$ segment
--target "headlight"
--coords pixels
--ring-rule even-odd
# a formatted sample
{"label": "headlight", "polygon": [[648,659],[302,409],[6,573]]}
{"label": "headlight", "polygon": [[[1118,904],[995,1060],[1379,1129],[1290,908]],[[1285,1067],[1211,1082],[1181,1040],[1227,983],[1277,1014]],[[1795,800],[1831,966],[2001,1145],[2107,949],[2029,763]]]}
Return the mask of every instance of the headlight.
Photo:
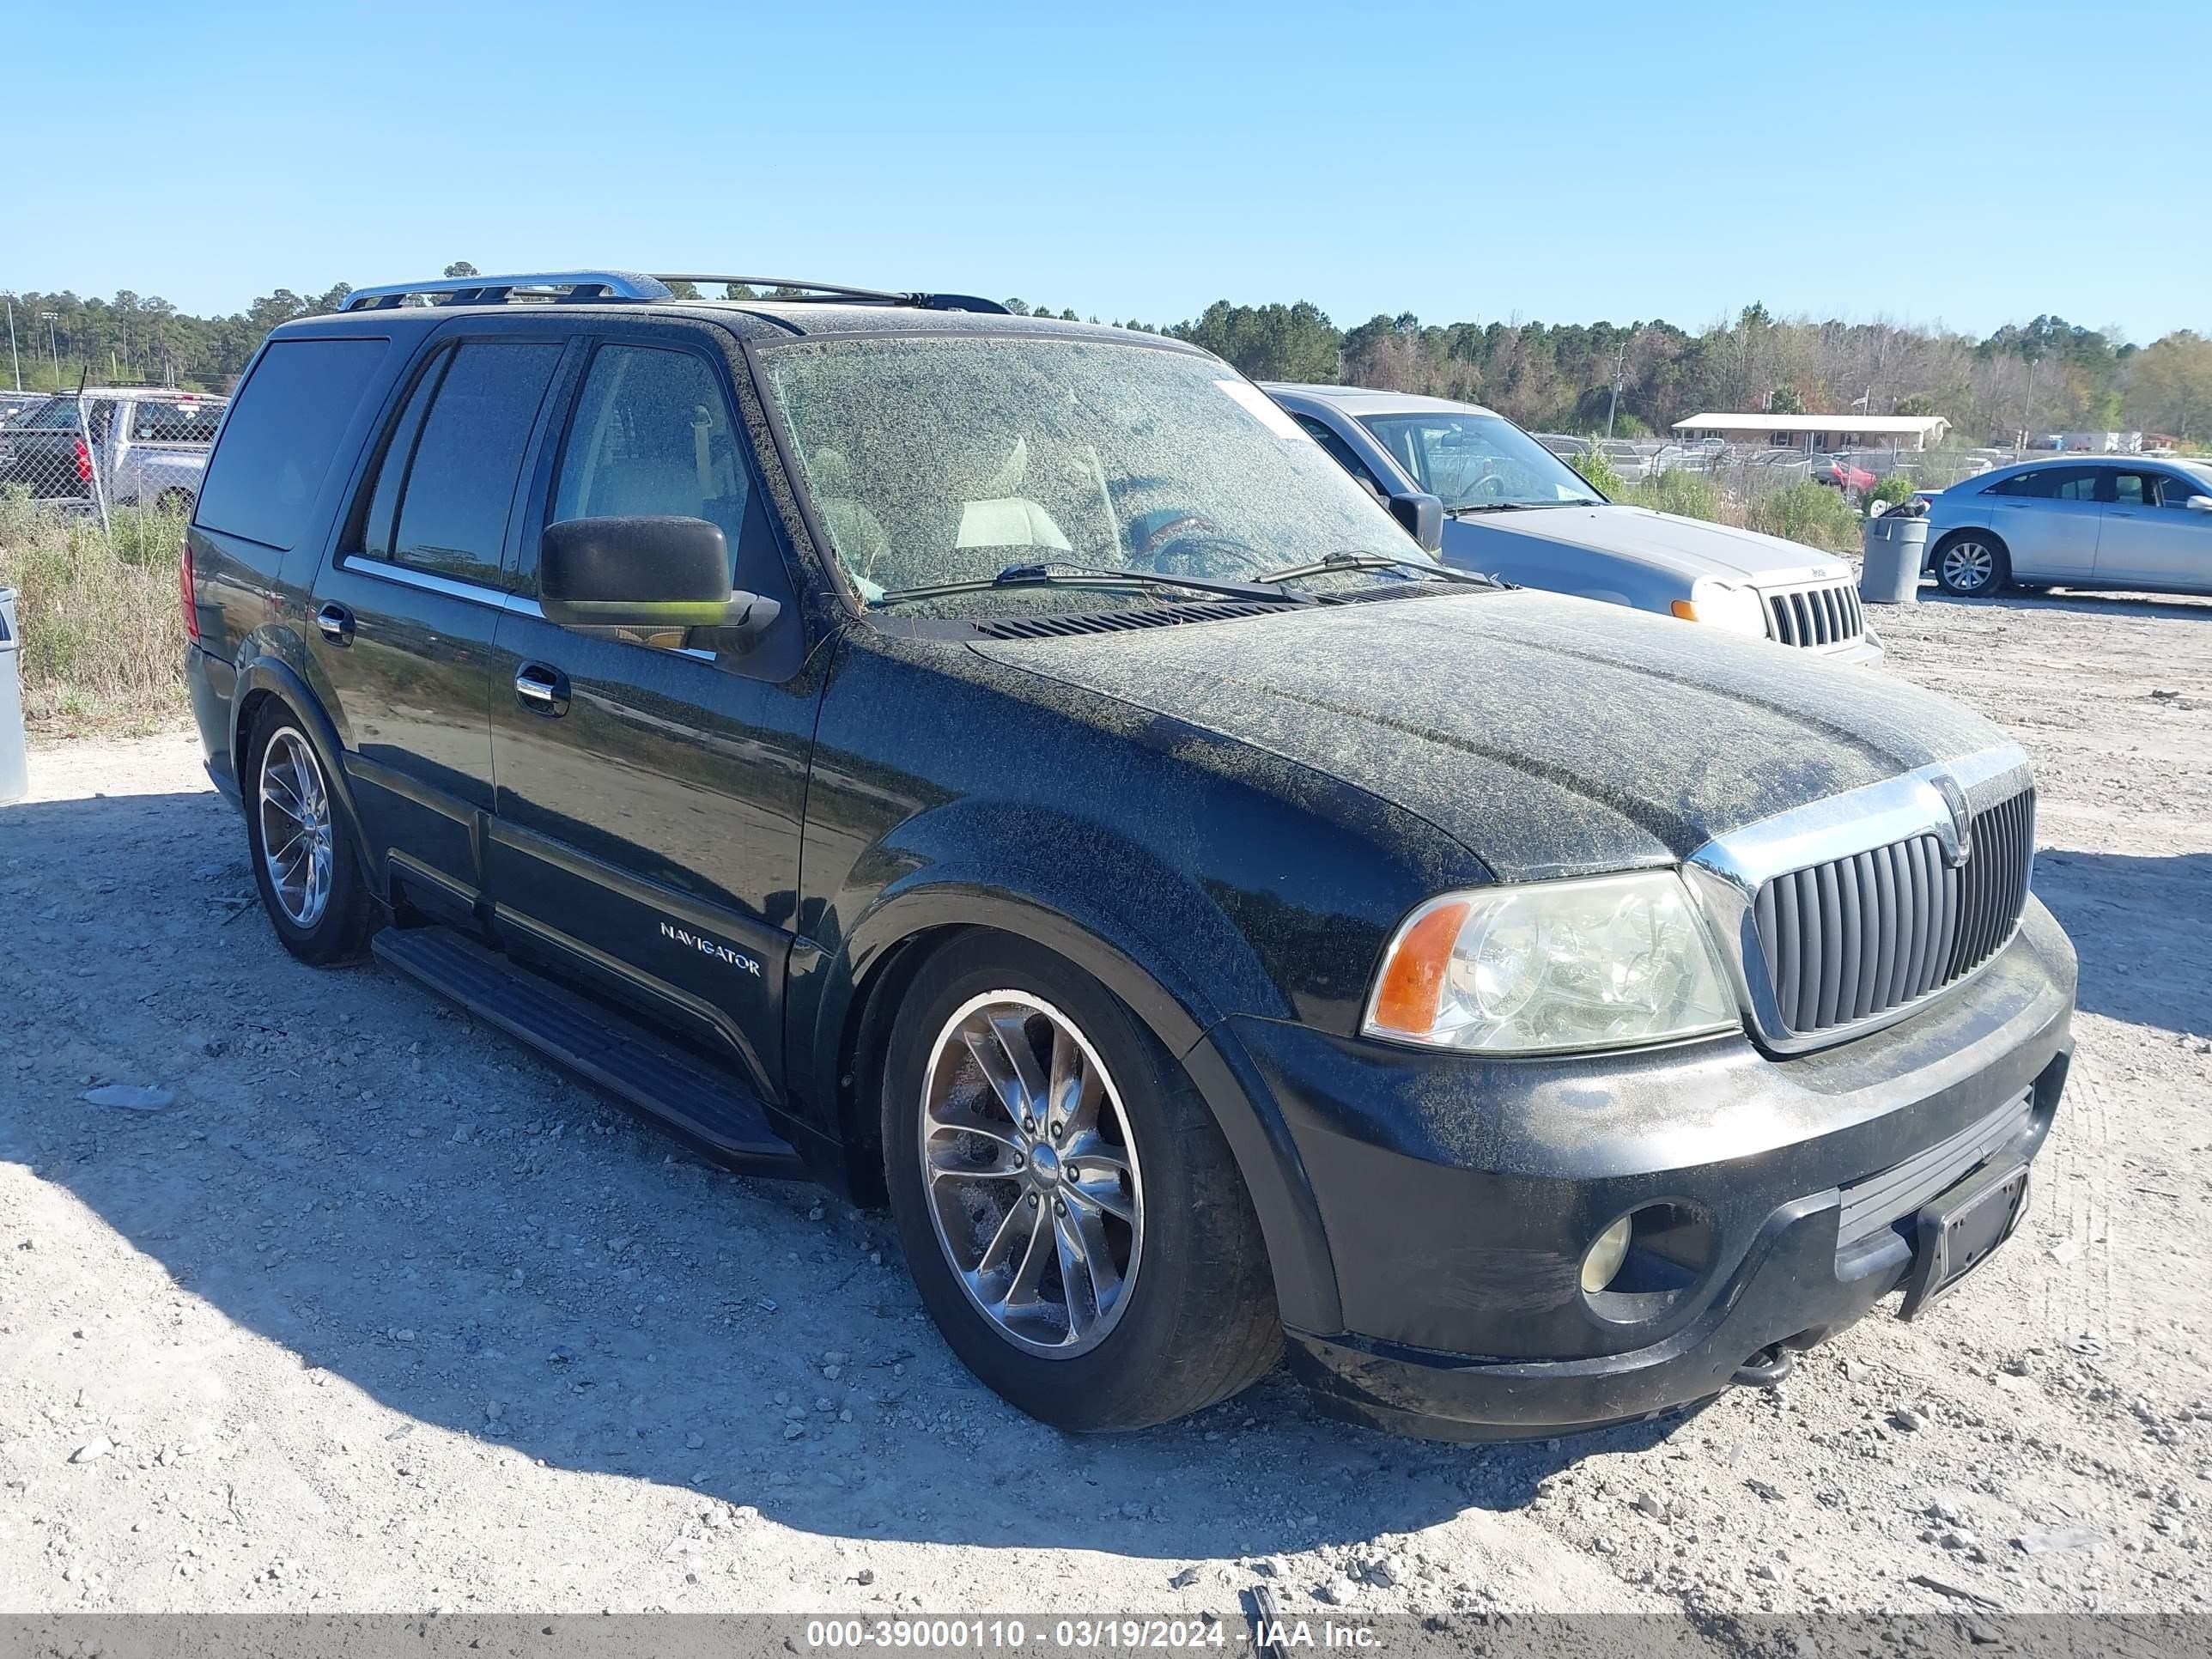
{"label": "headlight", "polygon": [[1765,603],[1756,590],[1701,580],[1693,584],[1691,599],[1674,601],[1670,608],[1674,616],[1730,631],[1765,638],[1768,631]]}
{"label": "headlight", "polygon": [[1362,1028],[1367,1036],[1448,1048],[1499,1053],[1554,1053],[1640,1044],[1735,1028],[1741,1021],[1710,938],[1678,875],[1662,871],[1449,894],[1421,906],[1401,924],[1384,957]]}

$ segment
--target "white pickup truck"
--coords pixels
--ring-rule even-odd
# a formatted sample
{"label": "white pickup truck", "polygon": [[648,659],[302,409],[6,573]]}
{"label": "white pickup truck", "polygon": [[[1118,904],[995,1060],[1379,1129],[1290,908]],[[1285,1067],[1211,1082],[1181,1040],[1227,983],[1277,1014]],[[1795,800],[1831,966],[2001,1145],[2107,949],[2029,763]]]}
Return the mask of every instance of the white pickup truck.
{"label": "white pickup truck", "polygon": [[187,511],[197,498],[214,436],[228,398],[171,388],[91,388],[57,395],[0,427],[0,489],[15,485],[37,500],[64,506],[94,506],[95,478],[101,484],[107,506],[158,505]]}

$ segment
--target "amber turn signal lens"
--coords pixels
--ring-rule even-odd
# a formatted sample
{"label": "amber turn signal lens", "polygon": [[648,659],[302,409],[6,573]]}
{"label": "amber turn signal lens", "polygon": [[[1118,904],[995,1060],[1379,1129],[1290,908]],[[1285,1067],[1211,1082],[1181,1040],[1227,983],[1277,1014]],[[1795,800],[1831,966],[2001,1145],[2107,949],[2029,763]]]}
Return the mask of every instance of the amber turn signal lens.
{"label": "amber turn signal lens", "polygon": [[1425,1035],[1433,1029],[1456,939],[1473,907],[1465,902],[1438,905],[1406,930],[1385,965],[1374,1001],[1371,1025],[1410,1035]]}
{"label": "amber turn signal lens", "polygon": [[1677,618],[1693,621],[1699,620],[1694,602],[1684,599],[1676,599],[1672,602],[1670,607],[1672,615]]}

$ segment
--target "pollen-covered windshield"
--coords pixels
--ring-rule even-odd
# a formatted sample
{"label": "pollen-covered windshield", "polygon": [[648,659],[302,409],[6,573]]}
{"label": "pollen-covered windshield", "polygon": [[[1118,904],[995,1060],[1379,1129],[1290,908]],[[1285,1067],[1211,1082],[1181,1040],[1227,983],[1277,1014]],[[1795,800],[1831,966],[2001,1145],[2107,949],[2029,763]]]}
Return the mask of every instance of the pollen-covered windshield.
{"label": "pollen-covered windshield", "polygon": [[[988,335],[981,337],[866,337],[796,342],[763,352],[770,392],[781,406],[821,524],[860,594],[870,600],[950,582],[985,581],[1018,564],[1236,580],[1337,553],[1425,558],[1389,513],[1256,388],[1210,357],[1135,343]],[[1145,602],[1144,592],[1036,588],[989,596],[1033,609]]]}

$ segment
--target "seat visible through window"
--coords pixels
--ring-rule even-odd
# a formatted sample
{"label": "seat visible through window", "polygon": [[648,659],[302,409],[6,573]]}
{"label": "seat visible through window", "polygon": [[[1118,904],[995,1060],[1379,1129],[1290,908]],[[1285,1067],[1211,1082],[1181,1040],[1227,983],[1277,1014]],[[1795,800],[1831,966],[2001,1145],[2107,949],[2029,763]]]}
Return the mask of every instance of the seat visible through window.
{"label": "seat visible through window", "polygon": [[744,516],[745,483],[722,390],[707,362],[685,351],[609,344],[592,358],[567,441],[557,483],[552,521],[607,516],[663,515],[706,519],[723,529],[734,568]]}

